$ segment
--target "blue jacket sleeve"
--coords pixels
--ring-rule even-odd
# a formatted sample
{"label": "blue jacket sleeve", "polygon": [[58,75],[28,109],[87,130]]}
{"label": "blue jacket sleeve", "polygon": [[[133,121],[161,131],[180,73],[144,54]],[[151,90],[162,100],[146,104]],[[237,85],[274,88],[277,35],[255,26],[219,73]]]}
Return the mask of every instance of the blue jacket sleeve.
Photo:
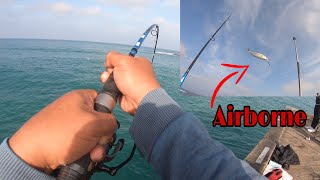
{"label": "blue jacket sleeve", "polygon": [[26,163],[15,154],[11,149],[8,144],[8,139],[5,139],[0,146],[0,179],[5,179],[24,180],[51,180],[55,179],[55,178],[44,173],[38,170],[33,168]]}
{"label": "blue jacket sleeve", "polygon": [[151,165],[158,175],[163,179],[267,179],[257,172],[245,162],[235,157],[233,153],[223,145],[211,138],[206,129],[203,125],[200,120],[190,113],[185,113],[174,100],[171,99],[163,89],[157,89],[147,94],[142,101],[137,111],[130,129],[130,133],[134,140],[139,150]]}

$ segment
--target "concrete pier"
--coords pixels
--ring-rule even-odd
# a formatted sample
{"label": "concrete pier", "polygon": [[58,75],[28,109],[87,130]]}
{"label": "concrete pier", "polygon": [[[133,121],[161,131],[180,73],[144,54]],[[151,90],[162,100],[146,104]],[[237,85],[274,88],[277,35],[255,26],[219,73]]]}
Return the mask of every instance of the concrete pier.
{"label": "concrete pier", "polygon": [[[318,132],[314,133],[310,133],[303,127],[298,127],[271,127],[267,133],[249,154],[245,159],[252,167],[262,174],[266,167],[269,162],[273,152],[276,146],[276,141],[280,144],[285,146],[289,144],[297,154],[300,160],[300,165],[290,165],[290,169],[287,171],[294,179],[303,180],[320,180],[320,136],[319,127]],[[310,125],[314,115],[307,114],[307,125]],[[298,110],[298,109],[291,107],[287,107],[285,108],[294,112]]]}

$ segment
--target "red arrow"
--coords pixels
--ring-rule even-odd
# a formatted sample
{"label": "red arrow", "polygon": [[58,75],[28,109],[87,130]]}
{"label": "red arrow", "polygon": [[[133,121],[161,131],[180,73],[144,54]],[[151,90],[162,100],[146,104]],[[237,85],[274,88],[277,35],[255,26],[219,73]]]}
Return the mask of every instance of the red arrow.
{"label": "red arrow", "polygon": [[[210,102],[210,107],[213,108],[215,99],[217,95],[217,94],[224,83],[228,80],[235,75],[239,73],[239,71],[235,71],[237,72],[234,72],[230,74],[223,79],[219,83],[215,89],[212,95],[211,104]],[[223,66],[234,68],[244,68],[243,72],[240,75],[235,84],[238,84],[249,67],[249,65],[243,65],[227,64],[220,64]]]}

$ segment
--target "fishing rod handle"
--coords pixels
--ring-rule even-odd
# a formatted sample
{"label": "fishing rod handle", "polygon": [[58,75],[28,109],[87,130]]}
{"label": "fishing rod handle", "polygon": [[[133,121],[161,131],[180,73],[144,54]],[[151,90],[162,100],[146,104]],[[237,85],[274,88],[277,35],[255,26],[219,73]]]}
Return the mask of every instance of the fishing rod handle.
{"label": "fishing rod handle", "polygon": [[95,110],[99,112],[110,113],[112,112],[116,105],[118,99],[121,94],[120,90],[118,88],[115,83],[114,78],[113,72],[112,72],[107,80],[104,84],[101,91],[99,93],[95,100],[94,107]]}
{"label": "fishing rod handle", "polygon": [[[98,95],[95,100],[94,107],[95,110],[99,112],[109,113],[110,114],[115,107],[117,102],[117,100],[121,94],[115,83],[113,73],[111,73],[108,79],[104,84],[102,88],[102,89]],[[87,174],[92,171],[93,165],[89,154],[87,154],[80,159],[73,163],[69,165],[62,167],[57,178],[57,180],[80,180],[90,178],[90,174]],[[118,126],[120,125],[118,122]]]}
{"label": "fishing rod handle", "polygon": [[[114,76],[112,71],[110,75],[110,76],[104,84],[101,91],[99,93],[95,100],[94,107],[95,110],[100,112],[111,113],[115,107],[117,103],[118,98],[120,97],[121,93],[116,84],[114,80]],[[138,50],[136,47],[133,47],[130,52],[129,55],[129,56],[134,57],[136,54]],[[120,125],[118,121],[118,126]]]}
{"label": "fishing rod handle", "polygon": [[88,172],[88,168],[91,162],[90,156],[91,155],[87,154],[80,159],[67,166],[65,166],[61,168],[57,177],[57,180],[85,180]]}

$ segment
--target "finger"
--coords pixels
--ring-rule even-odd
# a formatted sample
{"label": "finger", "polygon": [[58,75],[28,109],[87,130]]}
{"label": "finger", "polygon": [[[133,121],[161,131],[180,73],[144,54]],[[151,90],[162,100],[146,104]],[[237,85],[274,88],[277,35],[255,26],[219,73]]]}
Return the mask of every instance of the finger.
{"label": "finger", "polygon": [[106,72],[103,72],[100,76],[100,78],[101,82],[105,83],[109,77],[110,75],[110,73],[105,71]]}
{"label": "finger", "polygon": [[105,149],[104,146],[100,145],[97,145],[97,147],[96,145],[90,153],[90,156],[91,160],[95,162],[99,162],[103,161],[106,155],[105,153]]}
{"label": "finger", "polygon": [[113,68],[107,68],[106,70],[110,75],[113,71]]}
{"label": "finger", "polygon": [[87,104],[87,105],[91,106],[92,103],[93,105],[94,99],[95,99],[97,95],[97,91],[96,90],[88,89],[85,89],[81,90],[74,90],[68,93],[69,98],[71,96],[73,97],[71,97],[75,102],[75,100],[79,100],[83,103]]}
{"label": "finger", "polygon": [[115,117],[111,114],[94,111],[95,118],[95,122],[88,126],[88,128],[91,128],[89,132],[93,132],[94,133],[93,136],[98,137],[106,136],[108,137],[112,137],[112,136],[117,129],[118,127],[117,121]]}
{"label": "finger", "polygon": [[124,55],[114,51],[110,51],[112,52],[107,53],[105,62],[105,66],[108,68],[113,68],[119,66],[125,62],[129,60],[128,57],[128,55]]}
{"label": "finger", "polygon": [[97,96],[98,94],[96,90],[88,89],[82,91],[85,93],[86,93],[89,98],[94,100]]}
{"label": "finger", "polygon": [[119,97],[119,101],[118,101],[122,109],[126,112],[133,116],[136,113],[134,109],[137,109],[138,108],[137,105],[128,99],[127,98],[126,96],[122,95]]}
{"label": "finger", "polygon": [[67,94],[72,95],[79,95],[83,96],[96,97],[97,95],[97,91],[96,91],[92,89],[80,89],[76,90],[73,90],[67,93]]}
{"label": "finger", "polygon": [[102,138],[101,136],[98,142],[99,145],[103,145],[107,144],[113,140],[113,137],[106,136],[102,136]]}

